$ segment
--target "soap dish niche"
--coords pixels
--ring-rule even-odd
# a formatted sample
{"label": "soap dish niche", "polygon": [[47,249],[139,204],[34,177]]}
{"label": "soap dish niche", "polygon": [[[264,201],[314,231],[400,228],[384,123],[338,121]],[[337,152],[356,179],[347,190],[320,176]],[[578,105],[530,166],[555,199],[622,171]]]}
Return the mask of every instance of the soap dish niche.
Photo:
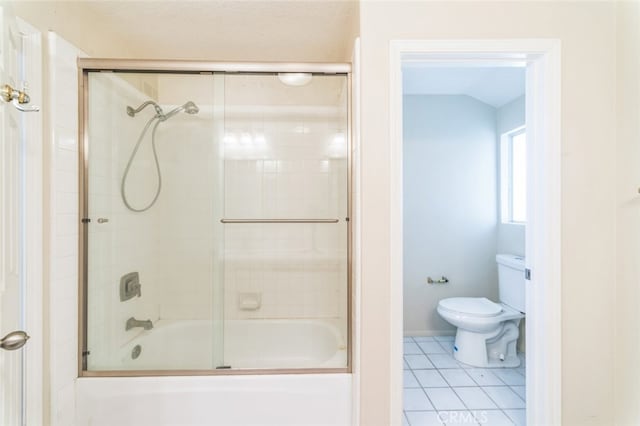
{"label": "soap dish niche", "polygon": [[261,306],[261,293],[255,292],[240,292],[237,299],[238,301],[238,309],[244,311],[253,311],[258,310]]}

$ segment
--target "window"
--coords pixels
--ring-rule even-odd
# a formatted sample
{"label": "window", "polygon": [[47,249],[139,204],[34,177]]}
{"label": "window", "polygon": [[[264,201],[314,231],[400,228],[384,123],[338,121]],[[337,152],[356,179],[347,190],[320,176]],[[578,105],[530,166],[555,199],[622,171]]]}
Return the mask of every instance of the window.
{"label": "window", "polygon": [[521,127],[513,130],[502,135],[501,142],[501,217],[503,223],[509,223],[524,224],[526,221],[526,212],[527,208],[526,203],[527,188],[526,155],[526,135],[525,128]]}

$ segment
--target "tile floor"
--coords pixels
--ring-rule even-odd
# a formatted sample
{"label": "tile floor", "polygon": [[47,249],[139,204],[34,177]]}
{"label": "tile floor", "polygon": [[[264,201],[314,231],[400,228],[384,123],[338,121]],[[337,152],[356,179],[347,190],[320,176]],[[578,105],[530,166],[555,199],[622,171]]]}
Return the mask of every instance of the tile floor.
{"label": "tile floor", "polygon": [[521,355],[522,364],[519,368],[489,369],[476,368],[458,362],[452,357],[454,336],[438,336],[434,337],[404,337],[404,425],[417,426],[468,425],[481,425],[494,426],[511,425],[526,426],[525,406],[525,357]]}

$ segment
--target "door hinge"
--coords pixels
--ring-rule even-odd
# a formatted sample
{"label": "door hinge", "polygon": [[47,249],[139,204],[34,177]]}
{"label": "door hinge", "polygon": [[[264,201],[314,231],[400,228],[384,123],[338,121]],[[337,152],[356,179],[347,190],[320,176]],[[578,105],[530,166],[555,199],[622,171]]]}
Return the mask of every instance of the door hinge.
{"label": "door hinge", "polygon": [[524,274],[525,276],[525,280],[531,280],[531,270],[529,268],[525,268]]}
{"label": "door hinge", "polygon": [[82,218],[81,221],[81,223],[90,223],[91,221],[91,219],[89,218]]}

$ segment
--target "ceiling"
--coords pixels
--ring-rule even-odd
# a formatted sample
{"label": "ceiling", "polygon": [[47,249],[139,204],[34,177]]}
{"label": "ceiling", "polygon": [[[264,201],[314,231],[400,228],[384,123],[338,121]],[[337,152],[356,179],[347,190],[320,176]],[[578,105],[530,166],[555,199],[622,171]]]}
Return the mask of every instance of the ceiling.
{"label": "ceiling", "polygon": [[433,66],[429,67],[423,64],[403,67],[403,88],[405,94],[456,95],[467,95],[496,108],[500,107],[523,95],[525,91],[525,68],[521,67],[457,67]]}
{"label": "ceiling", "polygon": [[353,41],[357,30],[358,2],[345,0],[339,1],[311,1],[307,0],[265,1],[212,0],[202,1],[100,1],[85,0],[78,2],[70,2],[73,6],[86,8],[101,21],[101,25],[108,28],[135,47],[138,57],[151,58],[199,59],[229,61],[327,61],[339,62],[349,59]]}

